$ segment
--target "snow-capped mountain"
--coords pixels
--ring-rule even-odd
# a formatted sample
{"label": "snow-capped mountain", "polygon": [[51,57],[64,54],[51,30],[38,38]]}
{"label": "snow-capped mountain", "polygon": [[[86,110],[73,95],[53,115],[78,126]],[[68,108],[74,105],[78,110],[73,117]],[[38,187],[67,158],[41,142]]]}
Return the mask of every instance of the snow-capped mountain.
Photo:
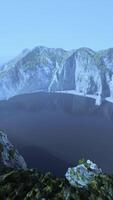
{"label": "snow-capped mountain", "polygon": [[113,101],[113,48],[97,52],[87,48],[81,48],[74,51],[68,51],[58,48],[59,49],[51,48],[47,48],[42,46],[38,46],[32,50],[25,50],[17,57],[1,67],[0,70],[0,99],[6,99],[15,95],[25,93],[29,93],[39,91],[58,92],[65,92],[84,95],[82,96],[96,97],[98,105],[99,103],[100,105],[101,99],[105,99]]}

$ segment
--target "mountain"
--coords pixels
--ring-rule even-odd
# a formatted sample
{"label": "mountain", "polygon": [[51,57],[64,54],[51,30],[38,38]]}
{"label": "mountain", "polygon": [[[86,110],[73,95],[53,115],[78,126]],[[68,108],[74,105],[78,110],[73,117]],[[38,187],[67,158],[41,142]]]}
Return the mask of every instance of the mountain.
{"label": "mountain", "polygon": [[57,49],[53,48],[49,48],[41,46],[39,46],[31,50],[26,50],[21,53],[21,55],[4,65],[0,69],[0,99],[5,99],[9,98],[18,94],[26,93],[30,93],[38,91],[57,92],[69,92],[75,94],[79,94],[79,95],[92,97],[96,99],[96,104],[100,105],[102,100],[106,99],[113,102],[113,48],[110,49],[96,52],[88,48],[81,48],[76,50],[68,51],[59,48]]}
{"label": "mountain", "polygon": [[25,162],[23,158],[19,153],[16,148],[12,145],[8,139],[6,133],[5,135],[4,131],[0,130],[0,166],[4,166],[9,167],[16,169],[26,169],[27,167]]}

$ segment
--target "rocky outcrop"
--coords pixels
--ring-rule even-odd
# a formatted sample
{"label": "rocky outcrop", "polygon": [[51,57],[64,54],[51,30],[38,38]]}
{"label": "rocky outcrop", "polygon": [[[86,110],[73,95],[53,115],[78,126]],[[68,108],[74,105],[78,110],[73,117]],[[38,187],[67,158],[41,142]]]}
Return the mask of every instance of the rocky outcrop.
{"label": "rocky outcrop", "polygon": [[0,166],[4,166],[9,167],[16,169],[26,169],[27,167],[26,163],[25,163],[24,159],[19,153],[16,148],[12,145],[8,139],[6,133],[5,135],[4,131],[0,130]]}
{"label": "rocky outcrop", "polygon": [[93,180],[93,181],[88,184],[87,187],[82,187],[74,186],[74,187],[68,183],[68,181],[64,178],[58,177],[54,177],[51,173],[43,174],[39,173],[36,169],[34,170],[14,170],[14,171],[10,169],[5,168],[7,169],[3,169],[2,174],[0,177],[0,199],[6,199],[13,200],[11,199],[36,200],[113,200],[113,175],[106,175],[102,173],[97,174]]}
{"label": "rocky outcrop", "polygon": [[39,173],[37,169],[26,169],[26,165],[23,158],[9,141],[6,135],[3,131],[0,131],[0,199],[8,199],[10,200],[15,199],[34,200],[32,199],[43,200],[73,200],[84,200],[88,199],[90,200],[94,199],[111,200],[113,199],[113,175],[103,174],[101,169],[98,168],[97,165],[89,160],[85,161],[83,160],[79,161],[79,165],[73,168],[69,168],[66,174],[66,178],[55,177],[50,173],[43,174]]}
{"label": "rocky outcrop", "polygon": [[0,71],[0,99],[6,99],[12,96],[14,96],[18,94],[26,93],[30,93],[36,91],[42,90],[43,91],[47,91],[50,85],[53,78],[53,74],[55,73],[56,69],[60,68],[64,60],[68,55],[68,54],[69,53],[64,50],[60,49],[51,49],[43,47],[39,46],[41,47],[37,47],[31,51],[28,51],[12,61],[2,67]]}
{"label": "rocky outcrop", "polygon": [[62,49],[58,49],[48,48],[40,46],[32,50],[25,50],[22,54],[12,61],[0,68],[0,99],[6,99],[17,94],[28,93],[39,91],[46,91],[51,92],[62,91],[73,90],[77,93],[81,93],[83,96],[88,95],[93,95],[101,97],[101,100],[97,100],[97,104],[107,97],[110,97],[112,101],[113,99],[113,49],[103,50],[105,51],[94,52],[93,50],[86,48],[81,48],[77,50],[73,51],[66,51]]}
{"label": "rocky outcrop", "polygon": [[102,173],[102,170],[98,168],[96,164],[89,160],[88,159],[85,163],[84,159],[78,166],[72,168],[68,168],[68,170],[65,175],[66,178],[72,186],[77,187],[81,187],[79,188],[86,187],[91,183],[91,182],[95,180],[95,176]]}

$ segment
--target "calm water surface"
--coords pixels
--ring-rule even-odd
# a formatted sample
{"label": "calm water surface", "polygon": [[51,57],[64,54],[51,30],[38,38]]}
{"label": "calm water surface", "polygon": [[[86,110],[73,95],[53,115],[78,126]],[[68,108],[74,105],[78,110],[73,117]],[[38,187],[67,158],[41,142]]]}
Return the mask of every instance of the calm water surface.
{"label": "calm water surface", "polygon": [[68,166],[75,166],[80,158],[90,159],[98,164],[104,171],[109,172],[113,172],[113,129],[112,106],[107,103],[100,108],[95,107],[93,100],[80,97],[74,97],[71,95],[45,94],[41,93],[39,94],[35,94],[18,96],[13,98],[8,101],[4,101],[0,102],[0,128],[4,129],[13,143],[19,150],[24,157],[29,167],[37,168],[41,171],[45,172],[50,171],[57,175],[63,175],[65,172]]}

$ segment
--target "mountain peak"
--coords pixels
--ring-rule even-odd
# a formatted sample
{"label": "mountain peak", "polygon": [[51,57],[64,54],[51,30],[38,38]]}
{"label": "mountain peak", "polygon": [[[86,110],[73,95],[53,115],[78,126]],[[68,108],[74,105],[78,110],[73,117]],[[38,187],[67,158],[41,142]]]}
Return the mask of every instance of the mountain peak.
{"label": "mountain peak", "polygon": [[85,47],[80,48],[72,51],[67,51],[63,49],[59,48],[50,48],[42,46],[38,46],[31,50],[26,49],[18,56],[14,59],[9,62],[3,67],[0,68],[0,99],[6,99],[17,94],[28,93],[39,91],[55,92],[58,91],[75,91],[74,93],[85,95],[94,95],[96,100],[99,94],[102,98],[111,97],[108,99],[113,99],[113,58],[112,53],[113,49],[111,48],[105,51],[101,52],[96,52],[89,48]]}
{"label": "mountain peak", "polygon": [[86,47],[82,47],[78,49],[74,52],[79,53],[77,52],[82,53],[88,53],[92,55],[96,54],[94,53],[96,52],[91,49]]}

